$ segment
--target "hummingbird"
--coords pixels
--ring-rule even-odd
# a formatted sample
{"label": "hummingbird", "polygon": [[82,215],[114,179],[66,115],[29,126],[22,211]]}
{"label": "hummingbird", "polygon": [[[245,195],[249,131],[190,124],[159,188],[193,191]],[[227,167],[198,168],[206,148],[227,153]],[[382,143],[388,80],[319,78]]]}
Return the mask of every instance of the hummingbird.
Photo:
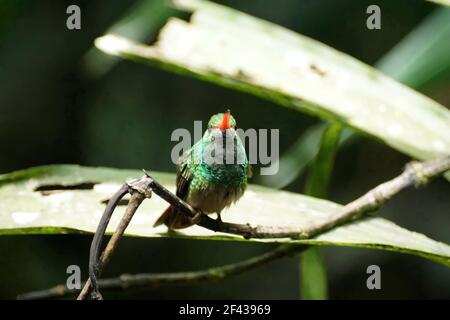
{"label": "hummingbird", "polygon": [[[241,198],[245,191],[247,184],[247,180],[251,175],[251,170],[243,143],[236,132],[236,121],[228,109],[226,112],[213,115],[208,122],[208,126],[201,139],[181,155],[178,164],[176,179],[176,195],[200,212],[208,214],[217,213],[217,221],[221,221],[221,213],[223,209],[229,206]],[[154,227],[164,224],[170,229],[183,229],[196,223],[170,205],[155,222]]]}

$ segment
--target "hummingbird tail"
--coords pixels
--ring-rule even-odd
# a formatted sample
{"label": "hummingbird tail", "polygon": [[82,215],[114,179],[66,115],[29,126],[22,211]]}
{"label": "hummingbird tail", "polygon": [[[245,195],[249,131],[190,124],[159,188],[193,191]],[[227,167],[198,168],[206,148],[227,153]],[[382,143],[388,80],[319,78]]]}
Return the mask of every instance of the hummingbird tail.
{"label": "hummingbird tail", "polygon": [[153,227],[156,227],[162,225],[160,224],[165,224],[168,228],[173,229],[181,229],[186,228],[192,225],[194,225],[193,224],[192,220],[187,217],[182,213],[174,210],[173,206],[169,206],[161,215],[154,224]]}
{"label": "hummingbird tail", "polygon": [[173,211],[172,208],[174,207],[170,206],[161,214],[161,215],[154,224],[153,227],[157,227],[163,224],[164,224],[168,217],[172,212]]}

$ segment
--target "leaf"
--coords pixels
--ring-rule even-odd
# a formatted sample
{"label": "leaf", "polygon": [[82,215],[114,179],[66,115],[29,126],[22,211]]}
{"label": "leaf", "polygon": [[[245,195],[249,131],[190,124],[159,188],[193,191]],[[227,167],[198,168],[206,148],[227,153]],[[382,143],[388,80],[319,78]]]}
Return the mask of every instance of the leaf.
{"label": "leaf", "polygon": [[[446,80],[450,71],[450,42],[446,40],[450,38],[450,8],[440,8],[428,16],[399,43],[381,58],[376,64],[376,68],[394,79],[415,89],[421,89],[439,84]],[[260,176],[258,182],[270,187],[283,188],[298,178],[318,151],[320,144],[318,143],[324,127],[321,123],[308,129],[293,145],[289,150],[282,155],[279,162],[279,170],[277,174],[268,176]],[[343,143],[354,142],[359,137],[345,127],[340,141],[341,149]]]}
{"label": "leaf", "polygon": [[450,6],[450,0],[428,0],[426,1],[434,2],[434,3],[446,6]]}
{"label": "leaf", "polygon": [[[9,234],[95,232],[106,202],[125,180],[142,176],[140,171],[93,167],[83,167],[75,165],[56,165],[31,168],[7,174],[0,175],[0,234]],[[167,202],[155,196],[143,202],[126,231],[128,235],[146,237],[185,237],[201,239],[289,243],[304,243],[316,245],[333,245],[357,247],[375,248],[414,254],[450,266],[450,247],[446,244],[435,241],[421,234],[409,231],[391,222],[379,217],[371,217],[339,227],[308,240],[273,239],[256,239],[246,240],[241,237],[214,232],[195,226],[169,234],[164,226],[152,228],[153,224],[161,212],[167,207]],[[283,226],[304,225],[327,218],[340,208],[338,204],[298,194],[251,185],[241,200],[234,206],[223,212],[222,219],[232,222]],[[173,191],[175,177],[171,174],[150,172],[156,179]],[[118,206],[107,231],[112,232],[123,214],[125,206]]]}
{"label": "leaf", "polygon": [[328,186],[331,180],[335,159],[341,135],[343,129],[341,123],[333,123],[328,125],[322,136],[319,153],[317,155],[315,159],[306,183],[305,190],[305,194],[320,198],[325,198],[328,191]]}
{"label": "leaf", "polygon": [[322,122],[306,129],[305,131],[289,149],[283,153],[283,154],[280,158],[276,160],[279,163],[273,164],[280,169],[273,175],[264,175],[258,176],[258,183],[275,188],[283,188],[288,185],[301,175],[317,154],[319,150],[321,137],[326,127]]}
{"label": "leaf", "polygon": [[[305,131],[279,159],[277,164],[273,165],[279,168],[277,173],[273,175],[264,175],[258,176],[256,182],[263,185],[274,188],[283,188],[285,187],[297,179],[302,174],[318,153],[320,148],[320,143],[321,137],[326,127],[325,123],[320,123],[307,128]],[[357,137],[352,130],[347,127],[343,129],[339,143],[340,148],[342,148],[353,142]]]}
{"label": "leaf", "polygon": [[377,68],[383,72],[409,86],[416,88],[423,88],[431,84],[435,85],[448,77],[450,70],[450,8],[440,8],[429,15],[400,42],[392,49],[376,64]]}
{"label": "leaf", "polygon": [[[166,4],[164,0],[155,0],[151,1],[143,0],[137,0],[121,18],[108,28],[108,33],[114,33],[126,35],[134,40],[143,41],[149,38],[166,19],[171,15],[175,14],[175,10]],[[112,56],[106,57],[92,46],[83,58],[82,64],[85,72],[92,77],[100,77],[107,73],[110,69],[114,67],[118,59]]]}
{"label": "leaf", "polygon": [[158,42],[153,46],[138,44],[120,36],[108,35],[96,39],[96,47],[109,54],[146,63],[156,64],[164,68],[188,74],[232,88],[251,93],[274,101],[282,105],[325,118],[338,120],[364,133],[380,139],[393,148],[419,159],[428,159],[448,154],[450,150],[450,111],[438,103],[387,77],[375,69],[347,55],[316,41],[273,24],[216,4],[195,0],[177,0],[177,6],[194,12],[189,23],[173,17],[161,31]]}
{"label": "leaf", "polygon": [[[341,123],[330,123],[322,134],[319,151],[310,170],[308,178],[306,182],[305,190],[305,194],[316,197],[325,198],[328,192],[328,187],[331,180],[334,165],[339,143],[343,129]],[[302,253],[300,258],[301,260],[301,295],[303,299],[327,299],[328,294],[327,285],[327,276],[325,263],[320,250],[318,247],[313,247]]]}

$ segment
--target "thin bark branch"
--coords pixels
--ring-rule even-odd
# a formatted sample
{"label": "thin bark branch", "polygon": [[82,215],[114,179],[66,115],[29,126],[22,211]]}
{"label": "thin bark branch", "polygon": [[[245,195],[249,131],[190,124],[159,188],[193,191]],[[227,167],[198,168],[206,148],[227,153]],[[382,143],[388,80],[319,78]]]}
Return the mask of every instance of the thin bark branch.
{"label": "thin bark branch", "polygon": [[[242,224],[228,223],[215,220],[204,214],[200,215],[197,225],[213,231],[233,234],[242,236],[246,238],[280,238],[307,239],[329,230],[343,223],[359,217],[363,214],[369,213],[378,209],[387,201],[392,197],[401,191],[409,187],[414,186],[418,187],[426,184],[433,178],[442,174],[450,169],[450,156],[423,162],[412,162],[408,164],[402,174],[393,179],[382,184],[371,190],[361,197],[343,207],[334,215],[330,219],[305,227],[290,227],[264,226],[258,225],[253,227],[249,224]],[[149,174],[141,179],[147,180],[149,188],[155,193],[177,208],[180,211],[193,218],[197,212],[188,204],[177,197],[167,189],[152,178]]]}
{"label": "thin bark branch", "polygon": [[[96,248],[100,248],[101,240],[98,240],[92,243],[90,257],[95,262],[90,261],[90,277],[86,282],[83,288],[77,298],[77,300],[84,300],[92,290],[92,298],[95,299],[101,300],[102,298],[97,285],[97,275],[100,274],[103,268],[108,262],[111,256],[118,244],[125,230],[137,209],[145,198],[147,194],[138,192],[132,192],[132,195],[124,215],[119,225],[109,241],[98,262],[97,261],[97,253]],[[102,218],[102,222],[107,224],[104,227],[101,223],[95,235],[97,236],[99,230],[104,232],[106,230],[106,226],[109,221],[110,216],[109,211],[112,208],[107,208]],[[97,238],[94,235],[94,240]]]}
{"label": "thin bark branch", "polygon": [[[165,273],[146,273],[131,275],[125,274],[115,278],[98,279],[98,287],[103,290],[108,290],[138,288],[152,288],[163,285],[172,285],[191,284],[201,282],[217,280],[232,276],[237,275],[280,258],[298,254],[310,246],[298,245],[284,244],[275,249],[260,255],[239,262],[218,267],[214,267],[204,270],[187,272]],[[68,289],[66,285],[61,284],[48,289],[26,293],[18,296],[17,299],[24,300],[30,300],[60,298],[76,293],[79,290],[74,290]]]}
{"label": "thin bark branch", "polygon": [[[100,274],[103,263],[99,264],[97,261],[97,255],[100,250],[102,242],[103,236],[109,223],[110,219],[115,208],[123,197],[130,192],[129,184],[124,184],[113,196],[108,203],[105,209],[94,236],[91,245],[90,249],[89,266],[89,271],[90,279],[94,279],[87,282],[93,282],[92,285],[94,292],[98,292],[96,281],[96,274]],[[84,296],[87,292],[88,287],[87,287],[81,291],[80,295]]]}

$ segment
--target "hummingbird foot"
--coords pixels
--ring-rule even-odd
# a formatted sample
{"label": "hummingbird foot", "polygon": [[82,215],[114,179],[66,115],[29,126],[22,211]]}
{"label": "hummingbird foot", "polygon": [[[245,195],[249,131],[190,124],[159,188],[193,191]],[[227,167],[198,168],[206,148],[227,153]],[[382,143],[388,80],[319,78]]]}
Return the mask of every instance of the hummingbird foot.
{"label": "hummingbird foot", "polygon": [[201,217],[203,213],[203,212],[199,210],[195,214],[191,219],[192,224],[198,224],[200,221]]}
{"label": "hummingbird foot", "polygon": [[222,223],[221,213],[217,213],[217,217],[216,221],[220,223]]}

